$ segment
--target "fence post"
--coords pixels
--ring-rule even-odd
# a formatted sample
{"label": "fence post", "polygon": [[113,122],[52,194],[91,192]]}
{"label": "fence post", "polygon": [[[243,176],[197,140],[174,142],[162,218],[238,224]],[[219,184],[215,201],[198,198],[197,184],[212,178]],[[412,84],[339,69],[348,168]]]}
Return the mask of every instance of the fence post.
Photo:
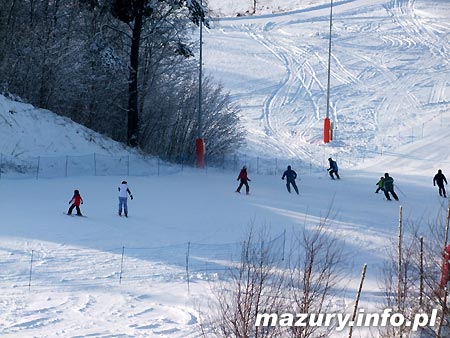
{"label": "fence post", "polygon": [[397,300],[399,309],[400,311],[400,306],[402,299],[401,293],[402,273],[402,206],[400,206],[399,214],[399,218],[398,239],[398,262],[397,289]]}
{"label": "fence post", "polygon": [[190,295],[190,288],[189,271],[189,264],[190,246],[190,242],[188,242],[188,245],[186,255],[186,271],[187,281],[188,295]]}
{"label": "fence post", "polygon": [[[397,274],[398,272],[397,279],[397,309],[398,313],[401,313],[402,307],[402,299],[403,301],[402,292],[402,279],[403,281],[402,274],[402,206],[400,206],[399,213],[399,217],[398,240],[398,269]],[[403,338],[403,331],[401,327],[399,327],[399,338]]]}
{"label": "fence post", "polygon": [[419,301],[419,305],[422,306],[423,297],[424,287],[424,276],[423,257],[423,236],[421,236],[420,239],[420,285],[419,290],[420,288]]}
{"label": "fence post", "polygon": [[185,159],[184,155],[182,155],[181,160],[181,174],[185,173],[184,172],[184,159]]}
{"label": "fence post", "polygon": [[[365,277],[367,266],[367,264],[364,264],[362,273],[359,287],[357,295],[352,316],[352,320],[353,324],[355,322],[356,314],[358,307],[360,297]],[[352,336],[353,326],[350,326],[349,336],[347,337],[351,338]]]}
{"label": "fence post", "polygon": [[124,253],[125,248],[123,245],[122,249],[121,262],[120,271],[119,280],[119,284],[121,284],[123,269]]}
{"label": "fence post", "polygon": [[40,156],[38,156],[37,167],[36,175],[36,179],[39,179],[40,163]]}
{"label": "fence post", "polygon": [[130,157],[128,154],[127,159],[127,176],[130,176]]}
{"label": "fence post", "polygon": [[158,156],[157,161],[157,176],[161,175],[160,174],[160,159]]}
{"label": "fence post", "polygon": [[29,277],[29,291],[31,288],[32,272],[33,261],[34,251],[33,249],[31,252],[30,266]]}
{"label": "fence post", "polygon": [[93,156],[94,160],[94,176],[97,176],[97,168],[96,157],[96,153],[94,153],[94,158]]}

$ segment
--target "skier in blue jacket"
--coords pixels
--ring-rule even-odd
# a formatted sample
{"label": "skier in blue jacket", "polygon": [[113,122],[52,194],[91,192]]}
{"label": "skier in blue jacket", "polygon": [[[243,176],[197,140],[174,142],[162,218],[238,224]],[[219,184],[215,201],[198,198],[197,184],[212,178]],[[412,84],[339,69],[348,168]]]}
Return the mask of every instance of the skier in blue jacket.
{"label": "skier in blue jacket", "polygon": [[330,167],[327,169],[331,178],[334,179],[333,173],[334,174],[335,174],[338,180],[340,177],[338,173],[338,166],[336,161],[334,161],[331,157],[329,158],[328,159]]}

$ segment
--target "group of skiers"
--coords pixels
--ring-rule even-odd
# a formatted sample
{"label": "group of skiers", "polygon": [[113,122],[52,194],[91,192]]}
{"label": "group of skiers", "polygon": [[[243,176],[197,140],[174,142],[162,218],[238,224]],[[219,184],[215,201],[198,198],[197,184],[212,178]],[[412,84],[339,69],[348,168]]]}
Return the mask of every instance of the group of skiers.
{"label": "group of skiers", "polygon": [[[287,191],[291,194],[291,185],[297,194],[298,196],[299,191],[295,181],[297,177],[297,173],[294,171],[290,165],[288,165],[281,178],[283,181],[286,177],[286,183]],[[247,171],[247,167],[243,166],[237,178],[240,183],[236,191],[239,194],[241,189],[245,184],[246,190],[246,194],[248,195],[250,190],[248,182],[252,181],[248,177]],[[333,180],[335,179],[334,174],[338,180],[340,179],[337,162],[330,157],[328,160],[329,162],[329,167],[327,170],[330,176]]]}
{"label": "group of skiers", "polygon": [[[379,193],[380,190],[383,191],[385,198],[389,201],[391,201],[391,195],[397,202],[399,199],[394,189],[394,179],[387,173],[385,173],[376,184],[377,186],[375,193]],[[286,179],[287,192],[291,193],[291,185],[297,194],[298,196],[299,192],[296,182],[297,174],[290,165],[288,165],[282,176],[282,180]],[[447,186],[447,181],[441,169],[439,169],[437,174],[433,177],[433,184],[434,186],[438,185],[439,191],[439,195],[446,198],[446,191],[444,185],[444,181]],[[250,190],[248,182],[252,181],[248,177],[246,165],[242,167],[237,179],[240,183],[236,191],[239,194],[241,189],[245,184],[246,189],[246,193],[248,196]],[[334,178],[340,179],[337,162],[330,157],[328,159],[329,163],[329,167],[327,170],[332,180],[336,179]]]}
{"label": "group of skiers", "polygon": [[390,193],[395,200],[398,201],[399,199],[397,195],[394,190],[394,180],[390,175],[389,177],[389,173],[385,173],[376,184],[378,186],[375,192],[376,193],[377,193],[381,190],[383,191],[385,196],[387,200],[391,200],[389,193]]}
{"label": "group of skiers", "polygon": [[[394,190],[394,179],[387,173],[385,173],[376,184],[377,186],[375,193],[379,193],[380,189],[383,192],[387,200],[391,200],[390,194],[396,201],[400,200]],[[133,196],[128,186],[127,181],[122,181],[118,188],[119,198],[118,215],[121,216],[123,210],[125,217],[128,217],[128,204],[127,206],[128,194],[131,200],[133,200]],[[281,177],[283,181],[286,177],[286,187],[288,192],[291,193],[291,185],[298,196],[299,190],[296,183],[297,174],[289,164]],[[76,189],[72,198],[69,202],[70,206],[67,214],[70,216],[75,208],[78,216],[83,216],[81,212],[80,205],[83,204],[83,200],[78,189]],[[243,166],[237,178],[240,183],[236,191],[239,194],[243,186],[245,186],[247,196],[250,192],[249,182],[251,181],[248,175],[246,166]],[[439,195],[446,198],[446,191],[444,185],[444,181],[447,186],[447,180],[440,168],[433,179],[433,184],[434,186],[438,185],[439,191]],[[327,170],[332,180],[336,179],[334,178],[340,179],[337,162],[330,157],[328,160],[329,162],[329,167]]]}
{"label": "group of skiers", "polygon": [[[128,186],[127,181],[122,181],[118,188],[119,194],[119,200],[118,215],[121,216],[123,209],[125,217],[128,217],[128,204],[127,206],[128,194],[133,201],[133,196]],[[78,189],[76,189],[72,198],[69,202],[70,206],[67,215],[71,215],[74,208],[76,208],[77,213],[75,214],[78,216],[83,216],[81,212],[80,205],[83,204],[83,200]]]}
{"label": "group of skiers", "polygon": [[[381,190],[383,191],[385,196],[387,200],[391,200],[389,194],[390,193],[394,199],[398,201],[398,197],[394,190],[394,178],[390,177],[388,173],[384,173],[384,177],[380,177],[380,180],[376,183],[377,187],[375,193],[377,193]],[[445,176],[440,168],[437,173],[433,179],[433,185],[436,186],[436,183],[439,189],[439,196],[446,198],[446,191],[444,185],[444,181],[447,186],[447,181]]]}

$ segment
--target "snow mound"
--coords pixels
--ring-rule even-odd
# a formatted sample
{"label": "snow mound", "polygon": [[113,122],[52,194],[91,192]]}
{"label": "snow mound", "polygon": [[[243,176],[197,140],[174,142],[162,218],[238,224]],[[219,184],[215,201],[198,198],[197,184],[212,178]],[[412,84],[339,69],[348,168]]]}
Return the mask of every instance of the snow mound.
{"label": "snow mound", "polygon": [[3,155],[19,157],[42,156],[81,155],[96,153],[107,155],[123,155],[130,152],[125,146],[70,120],[69,118],[60,116],[47,110],[37,108],[30,104],[14,101],[0,94],[0,137],[1,151]]}

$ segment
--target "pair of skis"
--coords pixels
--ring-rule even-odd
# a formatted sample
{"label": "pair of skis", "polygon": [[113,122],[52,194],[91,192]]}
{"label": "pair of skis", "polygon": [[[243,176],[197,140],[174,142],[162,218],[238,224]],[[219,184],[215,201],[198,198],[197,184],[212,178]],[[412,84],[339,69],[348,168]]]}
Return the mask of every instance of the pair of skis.
{"label": "pair of skis", "polygon": [[72,214],[68,214],[67,212],[63,212],[64,215],[75,217],[75,216],[79,217],[83,217],[86,218],[88,217],[84,215]]}

